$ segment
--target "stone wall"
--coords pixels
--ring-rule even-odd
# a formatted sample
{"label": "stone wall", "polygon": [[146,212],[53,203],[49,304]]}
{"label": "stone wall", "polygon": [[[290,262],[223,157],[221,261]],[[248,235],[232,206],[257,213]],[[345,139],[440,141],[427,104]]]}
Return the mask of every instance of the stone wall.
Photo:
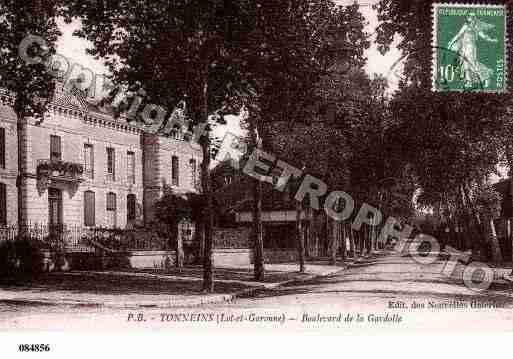
{"label": "stone wall", "polygon": [[222,268],[242,268],[246,267],[250,269],[252,261],[252,251],[249,249],[215,249],[213,252],[213,262],[215,267]]}
{"label": "stone wall", "polygon": [[251,228],[247,227],[238,227],[236,228],[215,228],[213,232],[213,238],[214,248],[250,248],[250,240]]}
{"label": "stone wall", "polygon": [[276,249],[264,249],[264,259],[265,263],[279,263],[298,262],[298,254],[297,250],[289,249],[282,249],[284,250]]}

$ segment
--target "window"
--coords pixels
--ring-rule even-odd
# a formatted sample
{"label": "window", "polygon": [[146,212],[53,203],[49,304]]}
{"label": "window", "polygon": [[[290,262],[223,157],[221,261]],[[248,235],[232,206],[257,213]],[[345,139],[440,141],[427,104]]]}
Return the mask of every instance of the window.
{"label": "window", "polygon": [[84,193],[84,225],[87,226],[95,226],[95,193],[91,191],[87,191],[85,192]]}
{"label": "window", "polygon": [[62,191],[56,188],[49,188],[48,191],[49,220],[49,224],[55,228],[53,229],[58,229],[63,223],[62,216],[63,218]]}
{"label": "window", "polygon": [[189,163],[190,167],[191,175],[191,186],[194,188],[196,188],[198,183],[197,182],[197,164],[195,159],[190,159]]}
{"label": "window", "polygon": [[131,184],[135,184],[135,153],[128,150],[127,155],[127,175],[128,183]]}
{"label": "window", "polygon": [[59,161],[62,159],[61,146],[61,137],[53,135],[51,135],[50,138],[50,160],[53,161]]}
{"label": "window", "polygon": [[7,199],[6,186],[4,183],[0,183],[0,225],[6,225],[7,223]]}
{"label": "window", "polygon": [[84,171],[87,178],[93,179],[94,177],[94,155],[93,146],[90,144],[85,144],[84,147]]}
{"label": "window", "polygon": [[4,128],[0,128],[0,168],[5,169],[5,149],[6,145],[5,141],[5,130]]}
{"label": "window", "polygon": [[115,181],[115,152],[114,148],[107,148],[107,178],[110,180]]}
{"label": "window", "polygon": [[128,221],[135,220],[136,218],[136,195],[134,194],[128,194],[127,199],[127,219]]}
{"label": "window", "polygon": [[116,194],[114,193],[107,193],[106,202],[107,218],[107,226],[111,228],[117,227],[116,226],[116,221],[117,217],[116,212]]}
{"label": "window", "polygon": [[172,156],[172,186],[179,186],[179,160],[177,156]]}
{"label": "window", "polygon": [[106,207],[107,211],[116,211],[116,194],[114,193],[108,193],[107,196],[107,203]]}

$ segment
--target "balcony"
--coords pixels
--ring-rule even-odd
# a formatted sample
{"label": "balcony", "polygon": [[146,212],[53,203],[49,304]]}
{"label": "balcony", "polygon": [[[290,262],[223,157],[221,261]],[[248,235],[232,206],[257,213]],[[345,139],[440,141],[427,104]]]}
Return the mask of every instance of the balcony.
{"label": "balcony", "polygon": [[68,188],[72,197],[77,190],[79,185],[83,180],[84,168],[82,164],[52,159],[37,160],[37,187],[40,195],[47,190],[50,185],[59,188],[64,189]]}
{"label": "balcony", "polygon": [[59,160],[54,160],[45,159],[37,161],[37,174],[38,178],[44,178],[68,182],[82,182],[83,178],[84,168],[82,164],[70,162]]}

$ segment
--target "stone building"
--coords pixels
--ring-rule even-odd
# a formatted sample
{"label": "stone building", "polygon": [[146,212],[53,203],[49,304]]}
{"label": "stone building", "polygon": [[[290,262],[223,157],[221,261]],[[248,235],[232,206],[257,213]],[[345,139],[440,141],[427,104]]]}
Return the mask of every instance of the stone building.
{"label": "stone building", "polygon": [[[163,185],[169,185],[177,192],[197,191],[199,187],[199,166],[202,160],[201,151],[182,138],[172,138],[146,134],[138,127],[130,125],[125,119],[116,118],[106,111],[69,92],[59,91],[50,105],[42,121],[30,118],[21,124],[17,124],[16,117],[10,106],[11,100],[4,92],[1,96],[0,115],[0,225],[19,224],[59,224],[93,227],[125,228],[137,223],[150,222],[153,218],[152,207],[162,192]],[[18,150],[21,154],[21,161],[18,161]]]}
{"label": "stone building", "polygon": [[17,142],[17,127],[16,116],[12,108],[8,105],[9,99],[5,93],[0,93],[0,225],[13,224],[17,223],[18,213],[18,199],[16,183],[18,173]]}

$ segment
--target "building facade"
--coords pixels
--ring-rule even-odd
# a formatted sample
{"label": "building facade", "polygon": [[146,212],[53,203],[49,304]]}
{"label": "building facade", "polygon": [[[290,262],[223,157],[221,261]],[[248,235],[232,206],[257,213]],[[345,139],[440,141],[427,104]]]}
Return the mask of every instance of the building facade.
{"label": "building facade", "polygon": [[17,150],[18,148],[16,115],[9,105],[10,99],[4,94],[0,93],[0,225],[5,225],[13,223],[17,223],[18,217],[18,200],[17,189],[18,163]]}
{"label": "building facade", "polygon": [[[151,222],[153,218],[152,208],[162,193],[164,186],[169,185],[177,192],[193,192],[199,189],[199,166],[202,160],[201,151],[182,138],[172,138],[146,134],[140,128],[131,125],[124,119],[117,118],[71,93],[61,91],[55,96],[42,121],[30,118],[19,124],[10,106],[10,97],[3,95],[0,107],[0,225],[25,224],[73,225],[88,227],[129,228],[134,225]],[[18,150],[21,155],[18,160]]]}

